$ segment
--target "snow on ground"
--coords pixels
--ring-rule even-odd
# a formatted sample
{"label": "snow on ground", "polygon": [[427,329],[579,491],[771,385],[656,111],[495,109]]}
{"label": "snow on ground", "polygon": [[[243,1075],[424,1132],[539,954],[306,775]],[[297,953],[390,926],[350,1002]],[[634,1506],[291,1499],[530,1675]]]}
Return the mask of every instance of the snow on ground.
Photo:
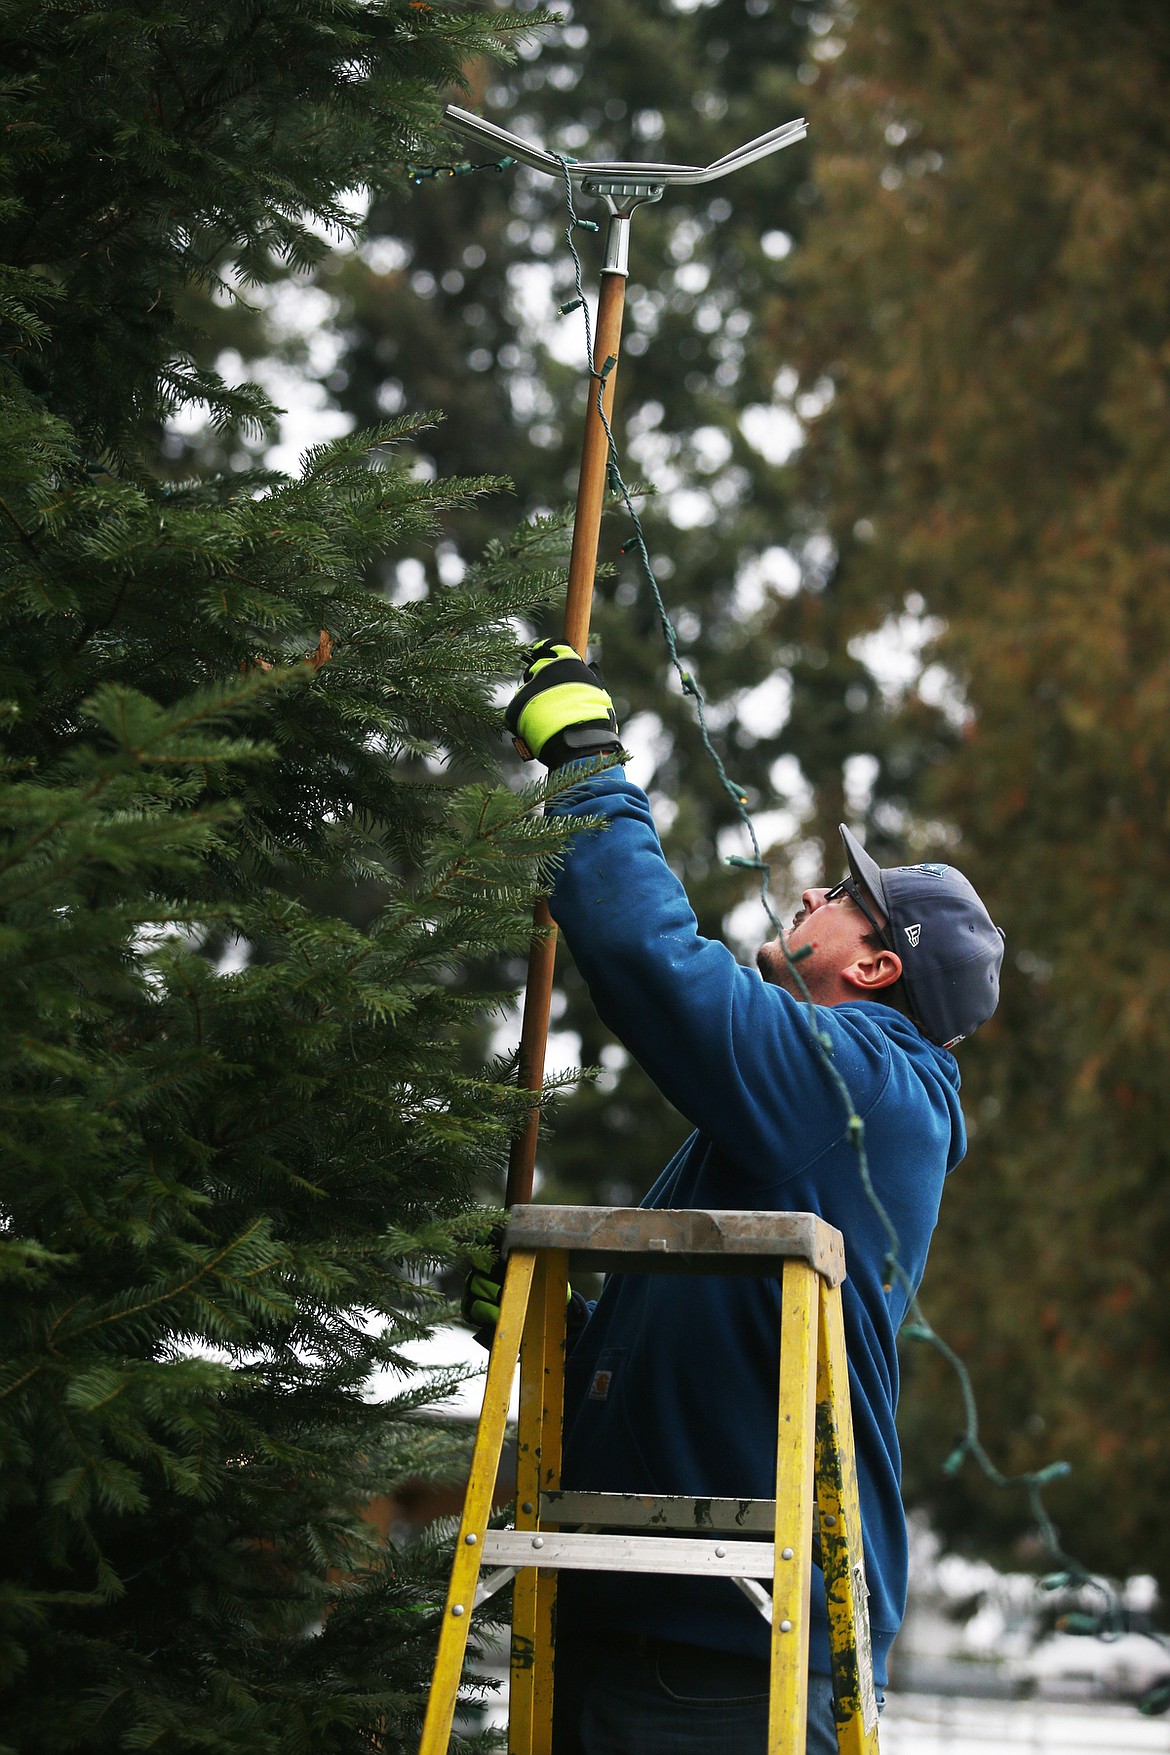
{"label": "snow on ground", "polygon": [[1156,1751],[1170,1751],[1170,1725],[1165,1718],[1144,1718],[1131,1706],[1097,1703],[1070,1704],[1039,1700],[982,1700],[951,1696],[906,1693],[890,1696],[878,1731],[882,1755],[995,1755],[1026,1751],[1028,1755],[1144,1755]]}

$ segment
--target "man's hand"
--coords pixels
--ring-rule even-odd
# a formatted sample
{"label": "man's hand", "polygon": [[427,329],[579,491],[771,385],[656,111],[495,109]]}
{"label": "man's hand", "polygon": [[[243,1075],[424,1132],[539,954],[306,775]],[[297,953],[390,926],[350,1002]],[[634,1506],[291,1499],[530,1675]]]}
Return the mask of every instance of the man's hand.
{"label": "man's hand", "polygon": [[569,644],[544,642],[531,651],[522,686],[507,708],[505,722],[519,753],[525,760],[538,759],[551,769],[573,760],[598,756],[621,749],[617,717],[596,665],[587,665]]}

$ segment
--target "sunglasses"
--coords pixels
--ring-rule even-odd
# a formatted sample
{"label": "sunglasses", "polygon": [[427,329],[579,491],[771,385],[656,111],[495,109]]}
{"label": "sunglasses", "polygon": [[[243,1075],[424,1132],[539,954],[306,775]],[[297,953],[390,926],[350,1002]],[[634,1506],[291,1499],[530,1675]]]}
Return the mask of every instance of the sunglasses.
{"label": "sunglasses", "polygon": [[888,928],[881,926],[851,875],[826,893],[825,901],[830,902],[845,896],[849,898],[861,912],[878,937],[883,946],[889,950],[894,951],[894,942]]}

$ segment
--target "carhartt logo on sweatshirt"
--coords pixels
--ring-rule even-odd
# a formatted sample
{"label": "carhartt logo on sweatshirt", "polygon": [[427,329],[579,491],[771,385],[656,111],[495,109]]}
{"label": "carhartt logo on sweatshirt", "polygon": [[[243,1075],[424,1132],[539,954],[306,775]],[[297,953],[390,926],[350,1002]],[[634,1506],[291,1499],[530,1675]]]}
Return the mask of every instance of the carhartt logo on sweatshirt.
{"label": "carhartt logo on sweatshirt", "polygon": [[593,1375],[588,1393],[589,1400],[603,1402],[607,1400],[613,1376],[613,1369],[598,1368]]}

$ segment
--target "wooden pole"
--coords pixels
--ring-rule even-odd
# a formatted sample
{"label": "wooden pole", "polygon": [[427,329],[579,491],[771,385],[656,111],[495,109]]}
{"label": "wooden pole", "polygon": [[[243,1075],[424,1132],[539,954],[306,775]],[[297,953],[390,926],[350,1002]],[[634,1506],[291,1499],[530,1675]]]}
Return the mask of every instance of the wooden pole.
{"label": "wooden pole", "polygon": [[[591,379],[586,413],[564,621],[564,640],[586,657],[608,458],[608,438],[597,406],[597,379]],[[519,1088],[538,1093],[543,1084],[556,948],[556,930],[543,897],[536,904],[523,1011],[518,1070]],[[629,215],[612,217],[599,298],[592,370],[602,374],[608,360],[619,358],[626,281],[624,264]],[[531,1200],[540,1114],[535,1106],[511,1144],[505,1198],[506,1207]],[[617,365],[605,374],[601,397],[607,421],[612,421]]]}

